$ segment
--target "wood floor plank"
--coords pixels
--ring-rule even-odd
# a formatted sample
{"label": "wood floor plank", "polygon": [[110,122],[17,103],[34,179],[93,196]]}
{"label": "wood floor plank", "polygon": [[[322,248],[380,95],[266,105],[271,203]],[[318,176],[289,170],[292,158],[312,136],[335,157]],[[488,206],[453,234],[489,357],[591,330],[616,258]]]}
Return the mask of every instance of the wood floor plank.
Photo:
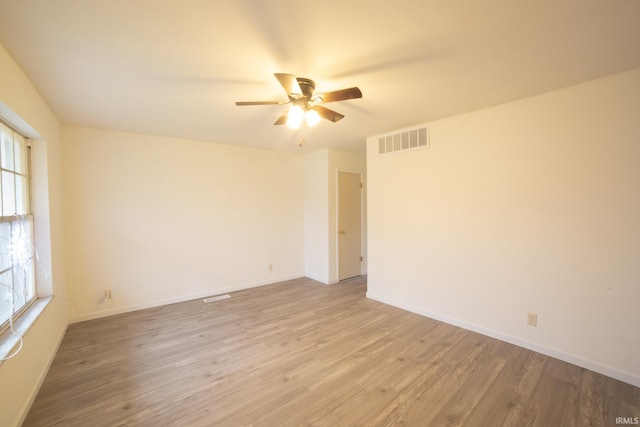
{"label": "wood floor plank", "polygon": [[[522,418],[522,407],[526,397],[531,393],[526,391],[527,379],[531,377],[532,367],[536,366],[536,356],[541,356],[525,349],[505,344],[507,347],[500,345],[497,351],[501,356],[494,354],[494,357],[501,357],[505,361],[505,365],[493,382],[484,393],[482,398],[469,416],[465,425],[474,426],[490,425],[494,426],[526,426],[529,421]],[[475,421],[482,420],[481,424]]]}
{"label": "wood floor plank", "polygon": [[640,417],[640,389],[549,357],[456,327],[366,299],[366,277],[359,277],[328,286],[303,278],[232,293],[231,298],[204,305],[201,299],[78,323],[70,326],[23,426],[156,426],[428,426],[451,425],[480,426],[614,426],[615,417]]}

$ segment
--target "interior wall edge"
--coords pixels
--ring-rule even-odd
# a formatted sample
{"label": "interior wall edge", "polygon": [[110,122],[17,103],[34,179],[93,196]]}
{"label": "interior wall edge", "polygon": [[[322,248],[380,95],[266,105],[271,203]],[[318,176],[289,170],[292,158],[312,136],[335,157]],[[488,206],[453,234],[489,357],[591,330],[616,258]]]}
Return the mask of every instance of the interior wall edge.
{"label": "interior wall edge", "polygon": [[324,278],[321,278],[312,274],[309,274],[307,273],[303,276],[306,277],[322,284],[327,285],[331,284],[331,283],[328,279]]}

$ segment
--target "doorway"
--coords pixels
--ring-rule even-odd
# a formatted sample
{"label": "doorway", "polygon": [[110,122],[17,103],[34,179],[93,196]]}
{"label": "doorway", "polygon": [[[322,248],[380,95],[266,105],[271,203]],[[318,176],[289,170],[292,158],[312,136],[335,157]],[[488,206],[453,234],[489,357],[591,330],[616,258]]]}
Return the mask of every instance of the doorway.
{"label": "doorway", "polygon": [[361,174],[357,173],[343,172],[338,172],[338,279],[341,280],[361,275],[362,251],[362,229],[361,206],[362,193]]}

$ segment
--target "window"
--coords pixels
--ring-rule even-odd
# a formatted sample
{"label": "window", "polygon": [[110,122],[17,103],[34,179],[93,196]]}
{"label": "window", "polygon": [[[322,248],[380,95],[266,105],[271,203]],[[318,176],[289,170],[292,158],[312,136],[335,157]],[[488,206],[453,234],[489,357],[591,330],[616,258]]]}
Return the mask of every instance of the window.
{"label": "window", "polygon": [[33,302],[36,296],[35,283],[34,249],[32,245],[33,237],[33,218],[30,208],[29,185],[29,151],[26,138],[0,122],[0,329],[4,329],[9,324],[9,319],[16,316]]}

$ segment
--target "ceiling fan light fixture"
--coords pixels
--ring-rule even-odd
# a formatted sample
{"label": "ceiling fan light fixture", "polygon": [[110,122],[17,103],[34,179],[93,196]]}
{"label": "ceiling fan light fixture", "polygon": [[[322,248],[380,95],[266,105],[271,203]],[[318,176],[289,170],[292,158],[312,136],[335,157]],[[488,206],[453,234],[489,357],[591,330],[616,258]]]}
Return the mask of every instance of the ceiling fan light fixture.
{"label": "ceiling fan light fixture", "polygon": [[291,128],[297,129],[301,126],[304,116],[304,112],[301,107],[297,106],[292,106],[288,112],[286,125]]}
{"label": "ceiling fan light fixture", "polygon": [[285,124],[289,127],[295,129],[303,129],[304,120],[307,127],[313,127],[324,119],[334,123],[344,118],[344,115],[325,107],[319,104],[362,98],[362,93],[358,87],[353,87],[321,93],[314,95],[315,82],[311,79],[283,73],[273,73],[287,94],[288,101],[247,101],[235,102],[238,106],[261,105],[278,105],[291,104],[290,108],[278,117],[273,125],[281,125]]}
{"label": "ceiling fan light fixture", "polygon": [[307,124],[311,127],[315,126],[316,125],[321,121],[321,117],[319,115],[315,110],[312,109],[305,112],[305,120]]}

